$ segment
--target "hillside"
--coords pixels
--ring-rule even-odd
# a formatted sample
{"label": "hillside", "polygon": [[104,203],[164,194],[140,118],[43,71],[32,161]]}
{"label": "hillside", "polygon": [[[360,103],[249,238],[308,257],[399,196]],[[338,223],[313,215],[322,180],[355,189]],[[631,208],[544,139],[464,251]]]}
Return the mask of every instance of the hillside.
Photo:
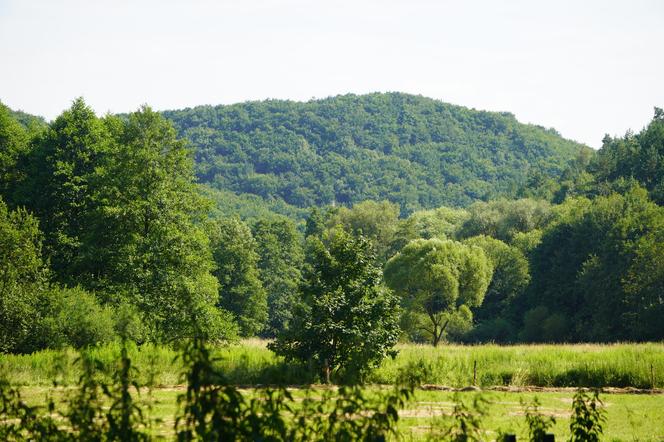
{"label": "hillside", "polygon": [[345,205],[368,199],[386,199],[400,204],[404,214],[420,209],[445,205],[462,206],[498,195],[513,195],[531,173],[558,176],[585,146],[562,138],[555,130],[519,123],[512,114],[478,111],[419,96],[396,93],[376,93],[367,95],[347,95],[306,102],[271,100],[230,105],[204,106],[162,113],[176,125],[180,135],[190,140],[196,150],[197,173],[201,181],[210,187],[236,193],[258,195],[272,206],[301,208],[334,203]]}

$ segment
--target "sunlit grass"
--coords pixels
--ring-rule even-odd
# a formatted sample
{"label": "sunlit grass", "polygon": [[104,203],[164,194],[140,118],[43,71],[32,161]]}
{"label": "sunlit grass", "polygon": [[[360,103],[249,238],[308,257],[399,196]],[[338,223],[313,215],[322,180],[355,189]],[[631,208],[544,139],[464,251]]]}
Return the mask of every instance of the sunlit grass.
{"label": "sunlit grass", "polygon": [[[404,344],[397,347],[399,352],[397,358],[385,360],[381,366],[370,374],[367,381],[371,383],[390,384],[396,381],[399,370],[407,366],[426,368],[425,383],[460,387],[473,384],[474,370],[476,365],[475,383],[480,386],[506,385],[511,386],[576,387],[612,387],[664,388],[664,343],[631,344],[621,343],[604,345],[594,344],[562,345],[518,345],[514,346],[482,345],[472,346],[446,345],[435,348],[424,345]],[[226,374],[229,382],[242,385],[279,384],[301,385],[316,381],[315,375],[307,366],[286,363],[267,349],[265,340],[251,339],[215,351],[219,365]],[[75,362],[77,352],[69,350],[45,350],[29,355],[0,355],[0,369],[13,385],[52,385],[54,380],[63,385],[73,385],[81,374]],[[156,386],[181,385],[181,364],[176,350],[162,346],[145,345],[130,351],[132,362],[139,370],[142,382],[151,379]],[[112,344],[90,350],[100,359],[111,364],[119,358],[119,344]]]}
{"label": "sunlit grass", "polygon": [[[487,402],[481,426],[488,440],[494,440],[499,432],[517,434],[517,440],[527,440],[527,429],[524,417],[525,405],[532,402],[535,397],[540,401],[540,413],[557,418],[552,431],[558,440],[566,440],[569,436],[569,418],[571,411],[572,393],[482,392],[482,396]],[[602,394],[601,398],[607,413],[607,420],[604,426],[604,440],[643,441],[661,441],[664,437],[664,395]],[[443,428],[447,425],[456,400],[461,400],[470,405],[477,394],[472,392],[454,394],[449,392],[417,390],[414,398],[400,412],[399,428],[402,440],[424,440],[433,427]],[[144,405],[143,410],[146,417],[157,422],[152,425],[152,434],[164,436],[170,439],[174,434],[175,417],[178,413],[177,396],[185,392],[183,387],[154,389],[149,396],[144,390],[139,397]],[[66,395],[75,393],[71,388],[22,387],[22,396],[32,405],[44,404],[47,394],[62,406]],[[302,390],[296,389],[291,391],[297,403],[306,393]],[[242,392],[250,397],[256,394],[256,390],[248,389]]]}

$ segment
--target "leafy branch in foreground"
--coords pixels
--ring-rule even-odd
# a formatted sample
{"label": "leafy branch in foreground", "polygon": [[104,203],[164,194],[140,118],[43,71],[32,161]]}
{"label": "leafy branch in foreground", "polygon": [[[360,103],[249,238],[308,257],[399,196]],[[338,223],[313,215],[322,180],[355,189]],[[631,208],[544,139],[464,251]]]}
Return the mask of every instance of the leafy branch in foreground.
{"label": "leafy branch in foreground", "polygon": [[285,387],[255,390],[251,400],[235,387],[227,384],[222,373],[215,368],[215,361],[202,338],[195,338],[188,345],[183,355],[186,371],[187,391],[177,399],[183,409],[176,420],[177,439],[181,441],[204,440],[225,440],[248,441],[260,440],[279,441],[311,441],[346,440],[384,441],[388,435],[397,435],[398,410],[413,396],[414,384],[398,387],[386,394],[381,394],[371,397],[359,386],[323,390],[319,396],[314,390],[308,389],[304,400],[299,404]]}
{"label": "leafy branch in foreground", "polygon": [[489,402],[479,394],[474,397],[471,405],[467,405],[462,399],[458,393],[455,393],[453,400],[455,404],[451,415],[442,421],[434,420],[428,439],[434,441],[465,442],[480,441],[484,441],[484,430],[481,429],[482,420],[487,413],[486,407]]}
{"label": "leafy branch in foreground", "polygon": [[527,406],[525,410],[525,416],[528,427],[529,435],[529,440],[533,442],[543,442],[548,429],[554,425],[555,425],[556,421],[555,417],[551,416],[546,416],[539,412],[539,408],[540,404],[538,399],[535,397],[532,403]]}
{"label": "leafy branch in foreground", "polygon": [[594,390],[591,395],[581,389],[574,395],[572,407],[573,411],[570,420],[570,442],[598,442],[603,432],[603,425],[606,421],[606,411],[603,407],[603,403],[600,399],[598,390]]}

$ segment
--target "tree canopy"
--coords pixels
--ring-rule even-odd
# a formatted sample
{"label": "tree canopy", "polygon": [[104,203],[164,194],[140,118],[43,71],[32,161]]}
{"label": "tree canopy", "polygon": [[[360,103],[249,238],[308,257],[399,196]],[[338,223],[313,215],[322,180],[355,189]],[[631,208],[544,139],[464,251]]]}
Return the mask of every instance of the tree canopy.
{"label": "tree canopy", "polygon": [[329,382],[331,373],[347,380],[357,379],[369,368],[377,366],[386,356],[395,354],[392,349],[399,337],[398,298],[382,284],[380,267],[375,262],[376,258],[369,241],[362,236],[353,236],[338,228],[325,233],[322,238],[312,236],[308,237],[307,262],[302,289],[303,302],[294,313],[292,326],[279,336],[271,348],[288,359],[313,362]]}
{"label": "tree canopy", "polygon": [[247,336],[253,336],[262,331],[268,322],[268,309],[267,296],[261,280],[258,266],[260,258],[257,252],[257,245],[249,227],[237,218],[220,219],[210,225],[209,231],[214,259],[216,266],[214,273],[219,282],[218,305],[234,314],[239,324],[242,335]]}
{"label": "tree canopy", "polygon": [[406,305],[410,310],[421,312],[426,315],[430,323],[425,329],[429,336],[434,347],[439,343],[453,315],[458,314],[468,316],[470,308],[480,306],[490,283],[493,269],[491,263],[481,248],[467,245],[451,240],[431,239],[419,239],[411,242],[387,262],[384,272],[386,284],[403,297]]}
{"label": "tree canopy", "polygon": [[191,141],[196,150],[197,174],[201,181],[219,189],[258,196],[271,205],[275,200],[300,208],[333,204],[349,206],[364,200],[386,200],[398,204],[402,214],[443,205],[464,206],[478,200],[502,195],[513,196],[529,175],[536,172],[556,179],[582,151],[591,152],[588,148],[559,136],[554,130],[519,123],[512,114],[478,111],[419,96],[397,93],[377,93],[364,95],[346,95],[305,102],[271,100],[224,106],[206,106],[163,112],[173,122],[181,136]]}

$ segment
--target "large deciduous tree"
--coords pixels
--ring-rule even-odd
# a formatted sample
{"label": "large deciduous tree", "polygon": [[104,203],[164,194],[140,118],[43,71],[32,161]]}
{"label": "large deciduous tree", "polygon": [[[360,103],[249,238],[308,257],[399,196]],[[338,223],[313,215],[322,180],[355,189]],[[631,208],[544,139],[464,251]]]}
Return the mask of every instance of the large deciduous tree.
{"label": "large deciduous tree", "polygon": [[400,210],[399,205],[386,201],[377,202],[368,200],[353,205],[352,208],[341,207],[333,211],[327,222],[328,226],[333,226],[340,225],[346,230],[356,235],[361,234],[372,242],[379,260],[385,262],[389,256],[390,246],[394,239],[397,230],[399,214]]}
{"label": "large deciduous tree", "polygon": [[183,141],[177,139],[174,129],[162,116],[145,106],[124,120],[108,117],[106,123],[116,142],[114,149],[96,168],[96,207],[81,248],[88,285],[103,292],[107,302],[128,302],[138,306],[152,332],[151,338],[171,340],[193,333],[195,328],[205,331],[212,338],[223,338],[233,333],[229,315],[215,308],[218,292],[218,283],[212,272],[214,265],[207,235],[199,225],[207,207],[197,194],[194,180],[192,154]]}
{"label": "large deciduous tree", "polygon": [[470,308],[481,305],[490,282],[493,270],[490,261],[481,248],[449,240],[433,239],[426,240],[420,239],[411,242],[387,262],[384,272],[386,284],[401,295],[406,309],[426,315],[429,325],[424,327],[431,338],[431,343],[435,346],[439,343],[449,323],[454,320],[454,315],[468,316]]}
{"label": "large deciduous tree", "polygon": [[355,237],[340,229],[333,229],[323,234],[322,239],[311,235],[308,240],[305,280],[302,290],[303,302],[295,313],[291,327],[279,336],[270,347],[278,354],[285,356],[289,360],[309,361],[321,370],[328,382],[331,374],[338,375],[341,380],[357,379],[369,368],[377,366],[384,357],[395,354],[392,349],[396,343],[399,335],[398,319],[399,315],[398,298],[382,284],[380,267],[375,262],[376,258],[369,240],[361,236]]}
{"label": "large deciduous tree", "polygon": [[20,157],[27,154],[29,138],[28,133],[24,128],[11,114],[9,109],[0,102],[0,194],[7,203],[11,205],[17,185],[24,177],[22,172],[17,168]]}
{"label": "large deciduous tree", "polygon": [[464,240],[465,244],[477,246],[483,249],[494,270],[491,280],[482,304],[475,311],[475,318],[480,321],[491,320],[503,315],[513,300],[523,292],[530,280],[528,260],[520,250],[497,239],[481,235]]}
{"label": "large deciduous tree", "polygon": [[250,229],[245,223],[235,217],[216,221],[209,226],[209,233],[216,269],[213,273],[219,281],[219,289],[217,297],[218,305],[235,315],[240,327],[241,335],[246,336],[254,336],[263,330],[268,320],[268,311],[267,296],[262,284],[258,267],[259,256],[256,250],[257,246]]}
{"label": "large deciduous tree", "polygon": [[[527,306],[533,311],[543,306],[557,318],[544,321],[533,321],[523,338],[530,340],[588,340],[594,341],[662,339],[661,314],[664,309],[661,287],[663,246],[661,239],[664,228],[664,209],[651,201],[645,189],[637,185],[622,195],[615,193],[589,201],[584,199],[566,201],[558,221],[545,231],[541,242],[532,252],[532,282],[528,291]],[[555,329],[557,333],[551,333],[549,329]]]}
{"label": "large deciduous tree", "polygon": [[18,203],[29,207],[40,220],[40,225],[44,235],[44,251],[57,280],[72,285],[76,283],[81,271],[81,261],[85,259],[81,254],[83,236],[89,228],[91,221],[90,216],[96,210],[95,191],[96,168],[100,165],[104,154],[109,150],[112,140],[106,126],[80,98],[73,102],[72,106],[56,118],[45,133],[36,139],[34,148],[27,159],[28,176],[17,195]]}
{"label": "large deciduous tree", "polygon": [[301,270],[304,258],[301,235],[297,230],[294,222],[284,216],[266,219],[261,219],[254,224],[253,231],[259,257],[258,266],[260,270],[260,276],[267,294],[269,321],[266,332],[267,336],[275,336],[282,331],[287,328],[292,319],[292,312],[294,307],[299,301],[298,291],[301,280]]}

